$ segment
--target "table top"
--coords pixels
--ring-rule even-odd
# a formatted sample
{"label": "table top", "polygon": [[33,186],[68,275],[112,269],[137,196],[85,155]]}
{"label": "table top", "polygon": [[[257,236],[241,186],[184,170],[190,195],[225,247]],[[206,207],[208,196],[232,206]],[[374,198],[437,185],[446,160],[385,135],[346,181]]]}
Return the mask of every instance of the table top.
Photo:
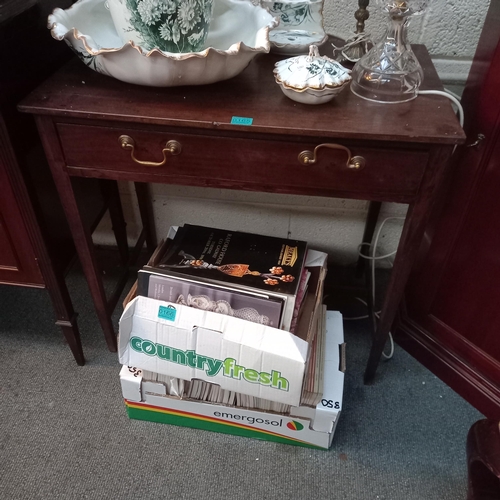
{"label": "table top", "polygon": [[[258,54],[242,73],[232,79],[208,85],[163,88],[132,85],[97,73],[87,67],[76,57],[54,74],[20,103],[19,109],[24,112],[73,118],[114,121],[225,131],[238,131],[246,133],[311,136],[328,138],[447,145],[462,144],[466,139],[448,98],[435,95],[422,95],[407,103],[382,104],[360,99],[347,88],[327,104],[308,105],[295,102],[286,97],[274,80],[273,70],[275,62],[286,57],[273,54]],[[425,46],[418,45],[413,47],[422,65],[425,75],[422,89],[442,90],[442,86]],[[252,126],[230,124],[233,116],[253,118]],[[323,52],[331,56],[330,43]]]}

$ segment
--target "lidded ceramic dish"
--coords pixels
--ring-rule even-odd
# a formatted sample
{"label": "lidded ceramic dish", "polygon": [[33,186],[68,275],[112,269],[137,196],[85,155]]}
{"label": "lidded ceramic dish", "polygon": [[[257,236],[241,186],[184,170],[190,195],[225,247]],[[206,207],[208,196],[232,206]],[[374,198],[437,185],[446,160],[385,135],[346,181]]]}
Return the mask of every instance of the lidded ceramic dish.
{"label": "lidded ceramic dish", "polygon": [[275,79],[285,95],[295,101],[307,104],[321,104],[329,101],[341,92],[351,81],[350,71],[336,61],[325,56],[320,56],[317,45],[311,45],[309,49],[309,55],[296,56],[276,63],[274,71]]}

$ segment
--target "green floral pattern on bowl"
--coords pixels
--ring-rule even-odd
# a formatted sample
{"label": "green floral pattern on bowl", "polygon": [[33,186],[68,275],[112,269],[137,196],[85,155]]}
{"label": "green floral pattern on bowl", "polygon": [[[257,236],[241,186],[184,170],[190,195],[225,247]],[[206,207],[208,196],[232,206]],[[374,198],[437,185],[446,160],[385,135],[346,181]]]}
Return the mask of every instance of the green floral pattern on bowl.
{"label": "green floral pattern on bowl", "polygon": [[123,35],[127,38],[127,32],[134,32],[141,45],[148,50],[156,48],[166,52],[181,53],[197,52],[204,49],[207,36],[209,31],[213,8],[213,0],[123,0],[122,7],[127,9],[126,14],[130,28],[123,31]]}

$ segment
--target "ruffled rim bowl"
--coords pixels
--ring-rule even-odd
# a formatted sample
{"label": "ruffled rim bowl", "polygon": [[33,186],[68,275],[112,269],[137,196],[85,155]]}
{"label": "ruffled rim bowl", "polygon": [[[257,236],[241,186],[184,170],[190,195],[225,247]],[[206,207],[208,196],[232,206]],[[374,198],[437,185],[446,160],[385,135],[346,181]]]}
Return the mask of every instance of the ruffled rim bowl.
{"label": "ruffled rim bowl", "polygon": [[[270,50],[269,31],[279,25],[279,20],[275,18],[265,9],[246,0],[218,0],[214,14],[215,28],[210,30],[207,41],[207,47],[200,52],[180,53],[164,52],[158,49],[146,50],[132,41],[123,43],[116,31],[112,22],[109,12],[104,6],[104,0],[79,0],[66,10],[56,8],[48,18],[48,27],[53,38],[60,41],[66,39],[70,36],[80,41],[89,55],[96,56],[119,52],[131,47],[144,57],[158,56],[169,59],[178,60],[184,60],[192,58],[205,58],[212,52],[224,55],[236,55],[241,52],[263,52],[267,54]],[[246,40],[231,41],[228,48],[220,48],[226,39],[237,38],[242,27],[232,28],[233,33],[223,27],[231,24],[229,18],[236,8],[241,10],[246,9],[249,13],[253,11],[253,18],[255,22],[259,21],[257,30],[253,32],[255,43],[247,41],[252,35],[248,30],[248,16],[242,16],[243,22],[247,25]],[[88,22],[90,16],[93,22]],[[227,20],[221,20],[225,16]],[[229,32],[224,35],[223,31]]]}

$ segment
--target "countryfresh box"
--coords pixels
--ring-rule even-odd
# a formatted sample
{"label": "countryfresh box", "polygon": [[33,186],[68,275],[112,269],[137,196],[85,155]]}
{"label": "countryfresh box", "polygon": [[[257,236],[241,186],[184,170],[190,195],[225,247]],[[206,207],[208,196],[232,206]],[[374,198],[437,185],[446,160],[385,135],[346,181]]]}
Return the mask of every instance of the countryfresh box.
{"label": "countryfresh box", "polygon": [[322,286],[326,269],[326,254],[310,250],[308,256],[310,267],[319,278],[313,280],[315,285],[306,300],[305,309],[299,322],[296,335],[286,331],[234,317],[141,296],[137,296],[127,304],[120,320],[118,347],[120,364],[186,380],[199,379],[217,384],[224,389],[268,400],[295,406],[299,405],[309,346],[308,340],[322,297]]}
{"label": "countryfresh box", "polygon": [[165,387],[160,383],[142,382],[141,370],[123,365],[120,374],[122,392],[129,417],[133,419],[145,420],[219,432],[295,445],[328,449],[331,445],[342,407],[344,376],[344,348],[342,317],[339,312],[327,311],[323,399],[315,408],[295,406],[287,415],[227,406],[176,398],[165,394]]}

